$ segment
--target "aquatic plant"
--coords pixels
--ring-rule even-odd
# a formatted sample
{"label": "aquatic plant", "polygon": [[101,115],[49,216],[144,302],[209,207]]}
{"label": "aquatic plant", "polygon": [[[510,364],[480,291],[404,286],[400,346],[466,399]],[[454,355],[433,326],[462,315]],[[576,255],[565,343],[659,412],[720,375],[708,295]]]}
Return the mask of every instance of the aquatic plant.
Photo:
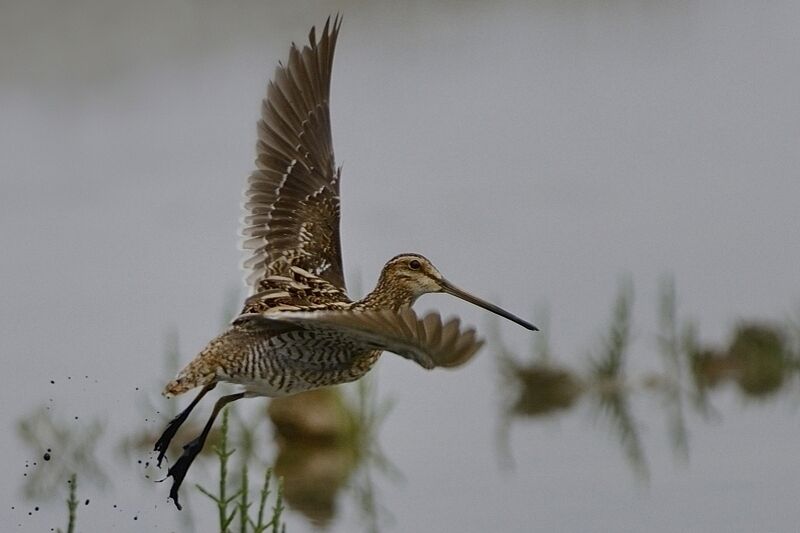
{"label": "aquatic plant", "polygon": [[[68,521],[66,533],[74,533],[75,530],[78,502],[76,495],[77,491],[77,476],[73,473],[68,480],[69,490],[69,495],[66,501],[68,512]],[[56,530],[59,533],[65,533],[60,528]]]}
{"label": "aquatic plant", "polygon": [[284,509],[282,493],[282,484],[279,480],[274,503],[269,521],[266,521],[266,503],[271,493],[270,487],[272,475],[271,467],[266,469],[258,501],[258,509],[254,516],[250,516],[250,508],[253,502],[249,501],[250,492],[247,460],[242,460],[240,484],[239,489],[231,494],[229,487],[230,480],[228,474],[229,460],[236,450],[228,448],[229,422],[228,409],[224,409],[223,414],[219,442],[212,448],[219,461],[219,476],[218,493],[214,494],[197,483],[196,488],[216,504],[218,512],[218,523],[220,533],[231,533],[231,526],[238,516],[239,533],[263,533],[270,529],[274,533],[285,533],[286,527],[281,518]]}

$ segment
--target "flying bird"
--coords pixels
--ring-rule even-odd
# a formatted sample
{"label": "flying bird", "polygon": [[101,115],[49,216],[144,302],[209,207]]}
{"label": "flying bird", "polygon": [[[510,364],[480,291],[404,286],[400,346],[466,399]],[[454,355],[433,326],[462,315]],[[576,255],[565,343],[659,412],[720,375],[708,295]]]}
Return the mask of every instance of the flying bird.
{"label": "flying bird", "polygon": [[175,434],[199,401],[221,381],[241,385],[241,391],[218,399],[201,434],[184,446],[182,455],[167,471],[173,482],[169,495],[180,510],[178,492],[192,462],[202,449],[219,411],[229,403],[245,397],[277,397],[357,380],[373,367],[383,351],[393,352],[428,369],[459,366],[469,360],[483,344],[472,329],[462,329],[457,317],[445,322],[437,312],[419,318],[410,307],[420,295],[442,291],[484,308],[534,331],[536,326],[453,285],[427,258],[415,253],[398,254],[385,264],[375,289],[357,302],[349,299],[345,288],[339,239],[341,168],[335,165],[330,122],[329,101],[332,62],[341,22],[339,16],[327,21],[318,39],[314,27],[303,50],[292,44],[287,64],[279,63],[262,104],[258,133],[256,169],[247,180],[243,222],[243,248],[250,252],[244,264],[250,294],[232,325],[213,340],[166,385],[164,393],[168,398],[202,386],[198,395],[167,427],[155,445],[159,467]]}

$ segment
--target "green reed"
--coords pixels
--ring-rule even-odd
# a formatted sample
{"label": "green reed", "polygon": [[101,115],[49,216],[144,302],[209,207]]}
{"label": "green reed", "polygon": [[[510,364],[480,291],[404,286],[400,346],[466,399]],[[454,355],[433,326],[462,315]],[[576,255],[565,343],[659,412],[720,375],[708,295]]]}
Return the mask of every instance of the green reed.
{"label": "green reed", "polygon": [[[72,474],[68,481],[69,489],[69,495],[66,501],[68,512],[68,523],[66,531],[68,533],[74,533],[76,521],[76,513],[78,505],[78,501],[76,496],[77,486],[77,479],[75,474]],[[64,533],[60,528],[56,530],[59,533]]]}
{"label": "green reed", "polygon": [[220,533],[232,533],[231,526],[238,516],[238,533],[266,533],[269,529],[273,533],[285,533],[286,527],[281,518],[284,510],[282,490],[282,484],[279,479],[275,497],[275,503],[270,517],[267,522],[266,504],[271,492],[272,469],[267,467],[258,499],[258,507],[255,516],[251,516],[250,509],[254,502],[250,501],[250,490],[247,460],[242,461],[240,485],[237,491],[231,493],[228,472],[230,459],[236,450],[228,447],[229,426],[228,421],[228,409],[224,409],[222,418],[220,438],[214,449],[219,461],[219,480],[218,493],[214,494],[200,485],[196,485],[197,489],[215,503],[218,511],[218,524]]}

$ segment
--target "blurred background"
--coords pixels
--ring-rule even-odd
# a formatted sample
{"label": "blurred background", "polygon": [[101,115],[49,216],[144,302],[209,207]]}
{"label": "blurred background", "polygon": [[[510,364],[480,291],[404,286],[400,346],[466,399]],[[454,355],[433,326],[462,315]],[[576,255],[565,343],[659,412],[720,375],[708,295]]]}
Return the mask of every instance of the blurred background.
{"label": "blurred background", "polygon": [[[0,1],[0,350],[2,354],[0,522],[4,531],[67,530],[70,484],[77,531],[214,531],[218,521],[218,506],[194,486],[197,482],[212,494],[248,487],[254,515],[266,469],[274,466],[266,515],[275,504],[280,476],[286,531],[792,531],[797,527],[800,324],[800,4],[793,2],[602,1],[472,2],[216,2],[197,0],[125,2]],[[243,294],[237,236],[242,188],[253,166],[256,122],[266,82],[292,42],[304,43],[310,27],[339,11],[345,14],[332,77],[332,120],[337,162],[343,164],[342,251],[352,297],[370,290],[384,261],[401,251],[423,252],[454,282],[539,324],[536,335],[447,296],[427,295],[416,306],[459,315],[490,339],[480,355],[462,370],[428,372],[388,353],[367,382],[283,401],[250,400],[230,409],[227,437],[229,487],[220,486],[220,461],[210,445],[183,485],[184,512],[175,511],[148,452],[166,422],[190,399],[163,400],[160,389],[236,312]],[[174,443],[171,460],[206,418],[208,402]]]}

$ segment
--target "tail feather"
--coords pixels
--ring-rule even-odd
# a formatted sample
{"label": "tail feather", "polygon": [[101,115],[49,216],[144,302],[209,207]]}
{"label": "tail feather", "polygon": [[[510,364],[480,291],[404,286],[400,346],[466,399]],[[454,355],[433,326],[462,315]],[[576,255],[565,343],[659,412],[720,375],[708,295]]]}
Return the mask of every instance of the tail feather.
{"label": "tail feather", "polygon": [[176,378],[167,384],[162,394],[168,398],[182,394],[190,390],[200,386],[204,386],[215,380],[216,374],[214,370],[207,367],[204,361],[196,359],[189,364],[178,374]]}
{"label": "tail feather", "polygon": [[181,394],[198,387],[207,385],[215,381],[221,376],[235,375],[242,362],[242,354],[258,335],[258,331],[254,332],[247,324],[233,326],[209,342],[207,346],[190,362],[178,373],[175,379],[168,383],[163,392],[165,396],[169,397]]}

